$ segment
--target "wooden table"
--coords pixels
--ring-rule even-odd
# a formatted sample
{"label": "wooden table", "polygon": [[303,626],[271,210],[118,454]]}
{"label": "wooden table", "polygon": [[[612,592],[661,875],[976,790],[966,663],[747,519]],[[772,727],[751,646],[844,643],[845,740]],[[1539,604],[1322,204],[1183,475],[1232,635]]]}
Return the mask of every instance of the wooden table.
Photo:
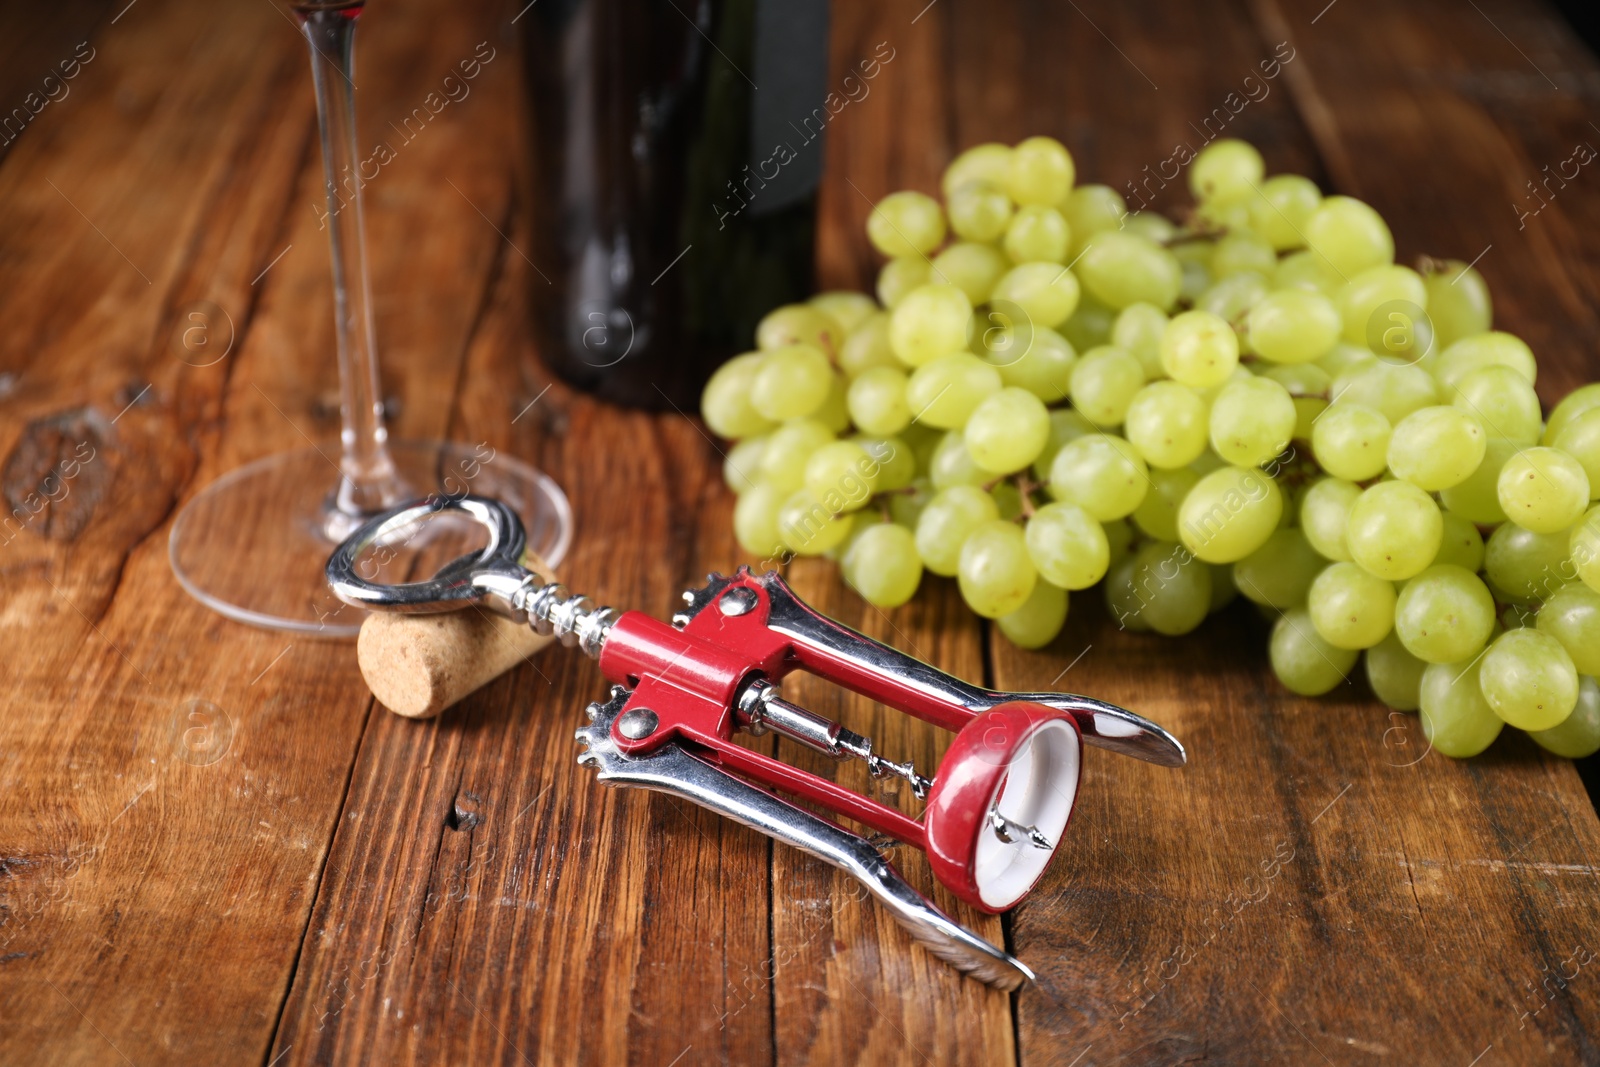
{"label": "wooden table", "polygon": [[[792,566],[791,581],[822,610],[962,675],[1007,688],[1072,688],[1128,704],[1172,728],[1192,754],[1179,773],[1093,753],[1073,838],[1032,900],[1003,921],[956,912],[1038,969],[1039,985],[1011,998],[940,967],[828,868],[676,801],[604,790],[574,760],[572,730],[603,681],[587,660],[553,654],[500,680],[436,722],[405,722],[372,705],[345,644],[284,637],[228,623],[185,597],[168,570],[165,541],[177,506],[249,459],[337,433],[327,250],[317,223],[319,168],[304,43],[274,4],[115,0],[36,13],[47,25],[8,35],[7,108],[86,38],[94,56],[9,148],[0,169],[0,453],[12,501],[87,439],[97,451],[67,495],[0,546],[0,1063],[587,1063],[1468,1064],[1600,1062],[1600,938],[1600,825],[1573,765],[1510,735],[1471,763],[1426,755],[1414,717],[1385,714],[1358,682],[1318,702],[1290,698],[1266,672],[1261,621],[1243,606],[1177,642],[1117,632],[1093,594],[1076,596],[1069,627],[1047,652],[1021,653],[976,620],[943,580],[888,617],[863,607],[826,562]],[[1370,201],[1391,221],[1401,252],[1473,259],[1494,288],[1498,321],[1534,345],[1546,403],[1596,373],[1600,177],[1588,169],[1536,202],[1527,186],[1600,137],[1600,67],[1550,11],[1524,4],[1267,0],[1206,5],[892,2],[836,5],[831,40],[838,74],[887,41],[895,58],[829,129],[817,272],[825,286],[865,286],[875,265],[861,232],[870,199],[902,186],[933,190],[942,165],[966,144],[1049,132],[1072,147],[1083,177],[1122,187],[1219,125],[1260,145],[1269,163]],[[365,129],[376,136],[485,40],[498,51],[474,88],[384,168],[367,195],[379,340],[399,437],[479,439],[540,464],[572,494],[580,535],[566,577],[607,602],[669,612],[679,588],[740,562],[715,445],[687,418],[615,410],[552,382],[525,338],[519,239],[531,207],[514,199],[516,59],[508,25],[520,3],[451,7],[385,0],[364,19],[359,95]],[[798,699],[932,765],[942,741],[903,718],[810,684]],[[232,320],[228,357],[203,369],[175,359],[173,336],[205,301]],[[216,705],[209,763],[178,742],[193,700]],[[1175,211],[1187,197],[1173,184],[1151,206]]]}

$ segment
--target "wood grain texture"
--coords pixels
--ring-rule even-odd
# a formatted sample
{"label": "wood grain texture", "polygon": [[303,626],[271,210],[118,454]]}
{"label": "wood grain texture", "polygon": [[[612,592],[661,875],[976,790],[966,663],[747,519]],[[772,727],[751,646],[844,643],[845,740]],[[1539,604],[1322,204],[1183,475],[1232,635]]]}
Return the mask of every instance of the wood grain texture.
{"label": "wood grain texture", "polygon": [[[944,579],[887,615],[863,605],[822,560],[788,568],[798,592],[851,625],[965,677],[1011,688],[1078,689],[1125,703],[1173,728],[1191,750],[1191,767],[1174,773],[1091,750],[1073,837],[1033,900],[1003,922],[955,905],[914,852],[894,856],[915,886],[1040,971],[1038,988],[1007,998],[938,966],[837,872],[679,801],[601,788],[576,762],[572,732],[603,680],[577,653],[552,650],[428,723],[373,712],[347,645],[292,640],[227,624],[187,600],[170,577],[163,543],[177,504],[239,463],[337,433],[337,389],[315,131],[303,44],[279,9],[142,0],[101,13],[93,60],[0,163],[0,494],[28,511],[0,539],[0,1062],[519,1063],[1412,1063],[1600,1063],[1595,966],[1570,977],[1574,950],[1600,951],[1600,825],[1570,765],[1509,737],[1469,764],[1424,756],[1415,718],[1385,716],[1359,682],[1319,702],[1290,698],[1269,678],[1262,621],[1240,604],[1179,642],[1119,632],[1090,592],[1051,649],[1021,653],[972,617]],[[1143,188],[1168,213],[1187,201],[1181,182],[1143,183],[1284,40],[1296,56],[1228,126],[1261,146],[1270,164],[1368,199],[1391,220],[1402,256],[1478,254],[1502,322],[1534,343],[1546,400],[1599,370],[1591,346],[1600,188],[1587,168],[1526,220],[1526,184],[1587,140],[1600,67],[1542,7],[1282,3],[1029,5],[899,1],[833,8],[832,82],[885,43],[895,56],[829,127],[817,249],[819,284],[870,288],[878,263],[861,233],[872,200],[895,188],[935,189],[943,163],[968,144],[1050,132],[1072,146],[1082,179]],[[578,548],[561,572],[597,600],[667,614],[681,589],[738,563],[718,445],[691,419],[617,411],[551,382],[525,339],[526,205],[515,202],[517,84],[504,4],[440,12],[394,0],[364,19],[357,77],[364,137],[398,149],[367,190],[379,347],[397,437],[461,439],[539,463],[568,489],[578,517]],[[949,737],[826,686],[796,678],[788,695],[873,737],[883,753],[933,769]],[[392,128],[481,40],[498,50],[470,94],[411,139]],[[177,339],[197,310],[228,358],[199,368]],[[865,774],[770,741],[784,758],[872,793]]]}

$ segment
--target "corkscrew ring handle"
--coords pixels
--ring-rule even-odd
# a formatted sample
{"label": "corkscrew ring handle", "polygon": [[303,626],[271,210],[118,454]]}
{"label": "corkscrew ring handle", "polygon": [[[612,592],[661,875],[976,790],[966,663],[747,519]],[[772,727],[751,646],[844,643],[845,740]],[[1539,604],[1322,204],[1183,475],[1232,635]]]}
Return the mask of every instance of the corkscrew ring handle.
{"label": "corkscrew ring handle", "polygon": [[[534,579],[543,581],[521,564],[527,542],[521,521],[511,508],[499,501],[482,497],[440,494],[382,512],[363,524],[331,555],[325,570],[331,589],[342,602],[373,611],[426,614],[458,610],[474,604],[517,618],[509,603],[511,595]],[[482,549],[459,557],[424,581],[389,584],[378,581],[387,548],[416,545],[418,539],[429,537],[430,520],[444,513],[460,514],[483,529],[490,539]]]}

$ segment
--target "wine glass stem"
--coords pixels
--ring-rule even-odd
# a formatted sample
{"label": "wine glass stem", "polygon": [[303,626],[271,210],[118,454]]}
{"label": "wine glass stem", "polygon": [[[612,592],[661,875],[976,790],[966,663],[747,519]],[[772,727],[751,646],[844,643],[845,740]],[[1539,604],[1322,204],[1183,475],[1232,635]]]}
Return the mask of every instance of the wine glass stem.
{"label": "wine glass stem", "polygon": [[353,45],[359,4],[342,9],[309,8],[300,19],[310,46],[323,163],[327,212],[320,222],[329,232],[336,324],[336,341],[341,387],[341,484],[332,504],[346,515],[368,514],[393,503],[404,494],[388,451],[373,324],[365,241],[361,175],[359,169],[355,118]]}

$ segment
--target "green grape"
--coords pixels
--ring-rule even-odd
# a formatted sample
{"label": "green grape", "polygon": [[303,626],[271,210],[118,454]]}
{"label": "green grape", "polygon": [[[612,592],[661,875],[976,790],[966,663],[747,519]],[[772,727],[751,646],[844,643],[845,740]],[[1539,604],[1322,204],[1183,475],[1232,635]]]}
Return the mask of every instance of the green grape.
{"label": "green grape", "polygon": [[919,470],[926,472],[930,460],[939,443],[945,436],[944,432],[913,423],[905,428],[898,436],[910,446],[916,459]]}
{"label": "green grape", "polygon": [[1003,189],[1007,185],[1012,150],[1008,145],[990,142],[977,145],[963,151],[948,165],[942,177],[941,189],[946,201],[950,200],[956,191],[974,183],[980,183]]}
{"label": "green grape", "polygon": [[[1384,264],[1366,269],[1348,279],[1339,292],[1338,307],[1343,323],[1343,339],[1350,344],[1365,345],[1375,331],[1379,333],[1397,323],[1386,313],[1380,318],[1376,313],[1392,302],[1402,302],[1423,310],[1427,297],[1426,288],[1420,275],[1406,266]],[[1408,321],[1399,325],[1410,326]]]}
{"label": "green grape", "polygon": [[1149,472],[1150,489],[1132,515],[1133,520],[1140,530],[1158,540],[1173,542],[1178,540],[1177,526],[1178,510],[1190,490],[1198,483],[1200,476],[1191,469],[1155,470]]}
{"label": "green grape", "polygon": [[1394,429],[1387,448],[1388,466],[1396,477],[1428,491],[1442,490],[1463,483],[1479,467],[1486,453],[1487,437],[1477,418],[1453,406],[1432,406],[1419,409],[1404,418]]}
{"label": "green grape", "polygon": [[1593,754],[1600,749],[1600,686],[1593,677],[1580,677],[1579,695],[1574,710],[1563,722],[1547,730],[1530,732],[1530,737],[1543,748],[1557,755],[1573,759],[1579,759]]}
{"label": "green grape", "polygon": [[1572,530],[1569,542],[1570,557],[1577,577],[1590,588],[1600,592],[1600,507],[1592,507]]}
{"label": "green grape", "polygon": [[1054,207],[1038,204],[1018,208],[1006,229],[1002,245],[1005,253],[1013,263],[1036,262],[1065,263],[1070,246],[1071,238],[1067,221]]}
{"label": "green grape", "polygon": [[1490,437],[1486,444],[1485,456],[1475,471],[1465,481],[1440,493],[1445,506],[1468,521],[1482,525],[1490,525],[1506,521],[1506,515],[1499,502],[1498,489],[1499,476],[1507,460],[1519,450],[1520,446],[1514,441]]}
{"label": "green grape", "polygon": [[1080,297],[1079,283],[1071,270],[1057,263],[1021,263],[1000,277],[991,294],[992,302],[1007,301],[1017,306],[1034,327],[1055,327],[1068,320],[1078,305]]}
{"label": "green grape", "polygon": [[815,350],[830,360],[837,354],[845,335],[835,320],[823,312],[807,304],[791,304],[779,307],[766,314],[757,325],[756,338],[758,350],[769,351],[802,346]]}
{"label": "green grape", "polygon": [[1420,725],[1432,749],[1452,758],[1466,758],[1477,755],[1489,747],[1502,730],[1504,724],[1484,698],[1480,685],[1481,658],[1467,663],[1429,665],[1423,673],[1419,694]]}
{"label": "green grape", "polygon": [[869,603],[881,609],[891,609],[907,602],[914,596],[920,584],[924,566],[917,554],[914,535],[903,526],[882,522],[869,525],[854,538],[843,556],[841,568],[851,586]]}
{"label": "green grape", "polygon": [[1346,541],[1349,514],[1362,493],[1361,488],[1346,480],[1335,478],[1324,478],[1313,484],[1302,499],[1299,514],[1300,528],[1314,548],[1322,555],[1333,561],[1349,561],[1351,557]]}
{"label": "green grape", "polygon": [[1397,634],[1392,633],[1379,643],[1365,651],[1365,667],[1369,684],[1380,701],[1392,709],[1402,711],[1415,711],[1419,708],[1422,677],[1428,664],[1412,655],[1401,642]]}
{"label": "green grape", "polygon": [[1394,628],[1408,651],[1428,663],[1452,663],[1470,659],[1481,650],[1489,638],[1495,623],[1495,604],[1489,590],[1476,574],[1457,566],[1446,564],[1431,566],[1409,581],[1399,595],[1395,608]]}
{"label": "green grape", "polygon": [[1503,365],[1495,364],[1477,368],[1459,377],[1451,388],[1440,391],[1449,396],[1451,405],[1476,417],[1490,438],[1503,438],[1521,445],[1533,445],[1538,441],[1542,423],[1540,404],[1532,386],[1520,373]]}
{"label": "green grape", "polygon": [[1340,649],[1328,643],[1316,630],[1306,609],[1295,608],[1282,615],[1273,628],[1269,645],[1269,658],[1274,672],[1282,684],[1291,691],[1302,696],[1317,696],[1327,693],[1346,680],[1360,653],[1356,650]]}
{"label": "green grape", "polygon": [[1235,273],[1250,271],[1266,276],[1274,273],[1277,263],[1276,253],[1269,243],[1249,230],[1241,230],[1224,235],[1216,242],[1210,265],[1212,276],[1219,279]]}
{"label": "green grape", "polygon": [[1540,607],[1535,624],[1537,629],[1556,638],[1567,651],[1579,673],[1585,675],[1600,675],[1600,593],[1580,583],[1573,583],[1556,590]]}
{"label": "green grape", "polygon": [[[1073,346],[1054,330],[1044,327],[1033,327],[1029,332],[1026,347],[1019,352],[1009,345],[1003,348],[990,348],[984,354],[987,360],[998,369],[1004,384],[1026,389],[1048,404],[1069,396],[1072,369],[1077,359]],[[988,331],[981,331],[980,336],[987,335]]]}
{"label": "green grape", "polygon": [[1368,268],[1394,262],[1394,242],[1389,228],[1376,211],[1361,201],[1345,196],[1328,196],[1309,216],[1304,227],[1307,244],[1343,279],[1349,280]]}
{"label": "green grape", "polygon": [[864,448],[876,466],[875,472],[869,467],[869,472],[875,480],[874,491],[879,494],[895,492],[912,484],[916,478],[918,467],[914,449],[903,439],[896,436],[879,437],[858,435],[850,440]]}
{"label": "green grape", "polygon": [[1120,564],[1130,558],[1137,535],[1133,526],[1128,520],[1116,520],[1101,524],[1107,540],[1109,554],[1108,561],[1108,569],[1113,570]]}
{"label": "green grape", "polygon": [[1110,342],[1111,330],[1117,314],[1089,294],[1084,294],[1072,316],[1059,327],[1059,332],[1073,346],[1075,351],[1084,351]]}
{"label": "green grape", "polygon": [[1021,388],[1005,387],[985,398],[973,411],[965,425],[964,440],[967,451],[978,466],[994,474],[1008,474],[1028,467],[1043,450],[1049,439],[1050,425],[1049,414],[1043,402],[1033,394]]}
{"label": "green grape", "polygon": [[1169,542],[1154,541],[1140,548],[1134,557],[1134,565],[1130,578],[1140,603],[1139,614],[1141,621],[1151,630],[1169,637],[1192,632],[1209,613],[1211,599],[1211,572],[1208,566],[1196,560],[1183,546]]}
{"label": "green grape", "polygon": [[998,519],[998,507],[991,495],[979,487],[962,485],[941,490],[922,508],[915,531],[916,550],[927,569],[935,574],[947,577],[955,576],[958,570],[962,546],[972,532],[985,523]]}
{"label": "green grape", "polygon": [[778,525],[779,510],[788,495],[786,491],[769,483],[761,482],[740,495],[735,506],[733,521],[735,536],[740,546],[753,555],[761,557],[775,557],[782,552],[783,540],[779,534]]}
{"label": "green grape", "polygon": [[1423,278],[1428,298],[1426,305],[1435,330],[1436,344],[1443,348],[1464,337],[1485,332],[1491,328],[1492,304],[1487,284],[1480,273],[1467,264],[1457,260],[1425,261]]}
{"label": "green grape", "polygon": [[887,312],[875,311],[864,319],[848,336],[841,347],[838,360],[839,369],[849,378],[853,378],[872,368],[885,366],[899,368],[903,366],[894,355],[889,343],[888,330],[890,318]]}
{"label": "green grape", "polygon": [[1532,385],[1536,380],[1536,363],[1532,351],[1525,342],[1511,334],[1501,331],[1491,331],[1462,338],[1453,343],[1440,354],[1434,373],[1446,396],[1465,374],[1484,366],[1501,365],[1518,372]]}
{"label": "green grape", "polygon": [[1064,200],[1074,184],[1076,173],[1072,156],[1062,144],[1051,137],[1035,136],[1018,143],[1011,152],[1005,186],[1012,199],[1019,205],[1054,205]]}
{"label": "green grape", "polygon": [[1105,575],[1110,563],[1110,544],[1104,528],[1089,513],[1075,505],[1057,502],[1044,505],[1030,518],[1025,528],[1025,541],[1031,558],[1040,575],[1050,584],[1068,590],[1079,590],[1093,585]]}
{"label": "green grape", "polygon": [[747,439],[734,445],[725,455],[723,469],[725,484],[738,495],[745,492],[757,485],[761,475],[762,460],[768,439],[764,435]]}
{"label": "green grape", "polygon": [[1003,388],[998,370],[968,352],[957,352],[939,357],[913,371],[907,386],[906,397],[915,422],[941,429],[954,429],[962,426],[982,401]]}
{"label": "green grape", "polygon": [[1067,222],[1072,238],[1071,256],[1075,258],[1083,249],[1091,237],[1097,233],[1123,228],[1128,209],[1123,197],[1107,185],[1089,184],[1073,188],[1060,208]]}
{"label": "green grape", "polygon": [[1378,644],[1392,629],[1395,621],[1396,595],[1393,584],[1370,574],[1354,563],[1336,562],[1323,569],[1312,583],[1307,596],[1307,605],[1312,623],[1321,637],[1335,647],[1346,649],[1366,649]]}
{"label": "green grape", "polygon": [[1326,396],[1331,386],[1331,378],[1322,368],[1313,363],[1271,366],[1261,372],[1261,376],[1277,382],[1285,387],[1293,400],[1296,413],[1296,422],[1292,439],[1308,442],[1312,440],[1315,425],[1329,406]]}
{"label": "green grape", "polygon": [[950,227],[961,241],[995,242],[1004,235],[1013,216],[1013,203],[1002,189],[976,180],[965,185],[947,195],[946,206]]}
{"label": "green grape", "polygon": [[839,546],[850,535],[854,516],[836,514],[824,503],[814,498],[808,490],[802,488],[787,496],[778,510],[777,521],[778,534],[784,546],[801,556],[819,556]]}
{"label": "green grape", "polygon": [[840,514],[858,510],[867,504],[877,490],[880,464],[861,444],[853,441],[835,441],[822,446],[806,462],[804,489],[814,500],[823,504],[831,514]]}
{"label": "green grape", "polygon": [[[1137,211],[1127,214],[1125,201],[1107,186],[1081,186],[1074,190],[1074,194],[1085,190],[1102,189],[1114,199],[1118,214],[1113,219],[1114,224],[1120,218],[1122,228],[1160,244],[1167,244],[1177,237],[1179,230],[1177,224],[1153,211]],[[1068,204],[1072,202],[1073,196],[1069,195]]]}
{"label": "green grape", "polygon": [[1068,593],[1046,581],[1037,581],[1028,599],[1021,607],[994,620],[1002,633],[1014,644],[1022,648],[1037,649],[1048,645],[1062,629],[1068,613]]}
{"label": "green grape", "polygon": [[959,485],[981,485],[992,480],[994,475],[978,466],[966,449],[963,430],[952,430],[942,436],[929,460],[928,471],[932,487],[940,490]]}
{"label": "green grape", "polygon": [[1249,199],[1252,228],[1264,238],[1273,249],[1280,252],[1303,247],[1306,242],[1304,231],[1310,217],[1323,200],[1317,185],[1309,179],[1298,175],[1277,175],[1259,184],[1259,196]]}
{"label": "green grape", "polygon": [[809,345],[795,344],[766,352],[750,382],[750,403],[761,415],[774,422],[803,417],[816,413],[827,398],[834,379],[831,365],[823,353]]}
{"label": "green grape", "polygon": [[[1194,307],[1200,299],[1213,288],[1213,280],[1207,266],[1197,261],[1180,259],[1182,273],[1180,282],[1179,299],[1181,303]],[[1236,274],[1230,281],[1244,276]]]}
{"label": "green grape", "polygon": [[1583,514],[1591,498],[1588,478],[1579,462],[1567,453],[1551,447],[1536,447],[1521,450],[1506,460],[1497,480],[1498,502],[1510,520],[1526,529],[1548,533],[1567,529]]}
{"label": "green grape", "polygon": [[1541,444],[1552,445],[1568,423],[1582,414],[1596,407],[1600,407],[1600,383],[1592,383],[1575,389],[1559,402],[1551,412],[1541,440]]}
{"label": "green grape", "polygon": [[1392,431],[1389,422],[1381,412],[1362,404],[1340,401],[1329,406],[1313,426],[1311,437],[1313,454],[1319,466],[1334,477],[1350,481],[1365,481],[1381,474],[1387,465],[1387,455]]}
{"label": "green grape", "polygon": [[1345,533],[1346,545],[1353,561],[1371,574],[1390,581],[1401,581],[1416,575],[1433,562],[1442,540],[1443,524],[1438,506],[1429,494],[1405,481],[1386,481],[1367,488],[1351,508]]}
{"label": "green grape", "polygon": [[1356,369],[1369,367],[1379,362],[1374,354],[1363,346],[1357,346],[1339,342],[1329,353],[1316,361],[1335,381]]}
{"label": "green grape", "polygon": [[975,613],[987,618],[998,618],[1018,610],[1027,602],[1037,581],[1037,572],[1028,554],[1024,532],[1014,523],[994,519],[978,525],[969,535],[960,550],[957,576],[962,597]]}
{"label": "green grape", "polygon": [[1147,467],[1130,445],[1120,437],[1097,433],[1080,436],[1062,447],[1052,462],[1048,491],[1056,499],[1079,505],[1101,522],[1122,518],[1131,514],[1143,499],[1149,487]]}
{"label": "green grape", "polygon": [[1140,596],[1133,580],[1136,560],[1131,555],[1114,563],[1105,581],[1105,601],[1109,612],[1116,620],[1120,629],[1132,632],[1148,632],[1150,627],[1140,618],[1144,602]]}
{"label": "green grape", "polygon": [[1280,610],[1286,610],[1303,604],[1317,575],[1327,566],[1327,562],[1309,543],[1300,529],[1291,527],[1275,530],[1260,548],[1232,565],[1233,583],[1241,594],[1254,603]]}
{"label": "green grape", "polygon": [[1162,365],[1167,374],[1176,381],[1193,388],[1206,389],[1220,385],[1228,379],[1238,365],[1238,338],[1226,321],[1209,312],[1196,310],[1182,313],[1172,319],[1160,343]]}
{"label": "green grape", "polygon": [[1139,360],[1147,381],[1165,377],[1160,358],[1160,341],[1170,319],[1160,308],[1146,302],[1135,302],[1121,310],[1114,321],[1111,334],[1111,343],[1133,354]]}
{"label": "green grape", "polygon": [[850,416],[848,410],[848,382],[837,374],[830,374],[828,391],[822,404],[809,417],[823,424],[836,434],[846,431],[850,426]]}
{"label": "green grape", "polygon": [[905,491],[889,494],[887,498],[890,516],[894,522],[915,532],[923,510],[934,495],[933,486],[925,479],[917,477]]}
{"label": "green grape", "polygon": [[996,501],[999,518],[1006,521],[1011,521],[1022,515],[1022,495],[1017,486],[1008,481],[1000,481],[989,489],[990,494]]}
{"label": "green grape", "polygon": [[1543,600],[1571,579],[1572,571],[1568,565],[1570,539],[1566,532],[1540,533],[1507,522],[1496,529],[1485,544],[1483,567],[1490,584],[1503,598],[1525,603]]}
{"label": "green grape", "polygon": [[1209,416],[1209,431],[1212,448],[1228,463],[1242,467],[1257,466],[1265,463],[1286,449],[1297,422],[1295,406],[1287,390],[1278,382],[1262,377],[1251,377],[1224,385],[1213,400]]}
{"label": "green grape", "polygon": [[938,201],[924,194],[909,190],[889,194],[876,204],[867,221],[867,234],[874,247],[887,258],[929,254],[944,242],[946,230],[944,215]]}
{"label": "green grape", "polygon": [[1042,483],[1048,482],[1053,461],[1061,449],[1070,441],[1087,434],[1098,433],[1097,429],[1077,412],[1070,409],[1060,409],[1049,412],[1050,426],[1049,437],[1045,447],[1033,465],[1034,478]]}
{"label": "green grape", "polygon": [[1188,179],[1189,189],[1198,201],[1228,204],[1245,201],[1263,181],[1264,164],[1260,153],[1246,141],[1230,138],[1214,140],[1203,149],[1190,164]]}
{"label": "green grape", "polygon": [[878,312],[877,302],[870,296],[861,292],[842,290],[820,292],[806,302],[813,308],[829,317],[840,329],[833,335],[836,355],[843,340],[865,323],[868,318]]}
{"label": "green grape", "polygon": [[1368,364],[1354,366],[1335,378],[1332,393],[1332,400],[1362,404],[1380,411],[1393,426],[1417,409],[1437,404],[1439,393],[1433,377],[1419,366],[1378,360]]}
{"label": "green grape", "polygon": [[1600,409],[1592,409],[1570,420],[1554,440],[1553,447],[1572,457],[1583,470],[1589,485],[1591,499],[1600,493]]}
{"label": "green grape", "polygon": [[933,278],[953,285],[963,293],[972,305],[982,304],[988,299],[996,283],[1009,267],[1005,256],[990,245],[971,242],[957,242],[942,250],[933,260]]}
{"label": "green grape", "polygon": [[1280,259],[1271,278],[1272,288],[1279,291],[1292,289],[1321,294],[1331,298],[1337,294],[1344,281],[1326,261],[1309,249],[1292,253]]}
{"label": "green grape", "polygon": [[1178,298],[1182,277],[1181,265],[1172,253],[1147,239],[1118,230],[1105,230],[1090,237],[1074,266],[1085,288],[1102,303],[1115,310],[1140,302],[1149,303],[1163,309],[1171,307]]}
{"label": "green grape", "polygon": [[1152,468],[1170,469],[1186,467],[1205,451],[1208,441],[1208,412],[1205,400],[1191,388],[1174,381],[1164,380],[1146,384],[1134,396],[1127,407],[1123,429],[1129,443]]}
{"label": "green grape", "polygon": [[927,257],[914,255],[891,259],[880,269],[875,288],[876,295],[883,306],[892,310],[910,293],[928,284],[932,278],[932,263]]}
{"label": "green grape", "polygon": [[1484,697],[1497,716],[1511,725],[1530,731],[1550,729],[1564,720],[1576,706],[1578,691],[1578,675],[1571,657],[1554,636],[1536,629],[1523,628],[1506,631],[1493,641],[1482,660],[1479,680]]}
{"label": "green grape", "polygon": [[889,435],[897,434],[910,423],[912,413],[906,399],[907,375],[892,367],[879,366],[871,368],[856,376],[848,388],[847,401],[850,417],[856,426],[867,433]]}
{"label": "green grape", "polygon": [[905,296],[892,312],[889,328],[890,347],[902,362],[913,367],[920,367],[939,357],[966,350],[972,317],[972,306],[965,293],[954,285],[935,283],[920,287]]}
{"label": "green grape", "polygon": [[770,434],[761,461],[761,479],[777,487],[786,495],[804,486],[806,465],[811,455],[820,448],[834,440],[834,435],[827,427],[812,419],[800,419],[786,423]]}
{"label": "green grape", "polygon": [[1208,563],[1233,563],[1249,555],[1265,544],[1278,525],[1283,512],[1283,495],[1270,476],[1257,469],[1230,466],[1216,470],[1202,477],[1180,507],[1178,525],[1181,542],[1196,556]]}
{"label": "green grape", "polygon": [[736,439],[767,433],[775,424],[755,409],[750,400],[752,384],[766,354],[759,351],[737,356],[723,364],[712,374],[702,394],[701,411],[708,427],[721,438]]}
{"label": "green grape", "polygon": [[1246,334],[1253,350],[1263,358],[1276,363],[1295,364],[1309,363],[1327,354],[1338,341],[1341,327],[1340,315],[1331,300],[1320,293],[1294,289],[1285,289],[1269,293],[1251,308],[1246,319]]}
{"label": "green grape", "polygon": [[1451,511],[1447,510],[1442,513],[1443,526],[1440,549],[1435,558],[1435,564],[1453,564],[1475,574],[1483,567],[1485,552],[1484,541],[1475,525]]}
{"label": "green grape", "polygon": [[1119,348],[1107,345],[1091,349],[1076,362],[1071,371],[1070,390],[1074,407],[1091,422],[1102,427],[1113,427],[1122,423],[1133,398],[1144,386],[1144,370],[1137,357]]}

